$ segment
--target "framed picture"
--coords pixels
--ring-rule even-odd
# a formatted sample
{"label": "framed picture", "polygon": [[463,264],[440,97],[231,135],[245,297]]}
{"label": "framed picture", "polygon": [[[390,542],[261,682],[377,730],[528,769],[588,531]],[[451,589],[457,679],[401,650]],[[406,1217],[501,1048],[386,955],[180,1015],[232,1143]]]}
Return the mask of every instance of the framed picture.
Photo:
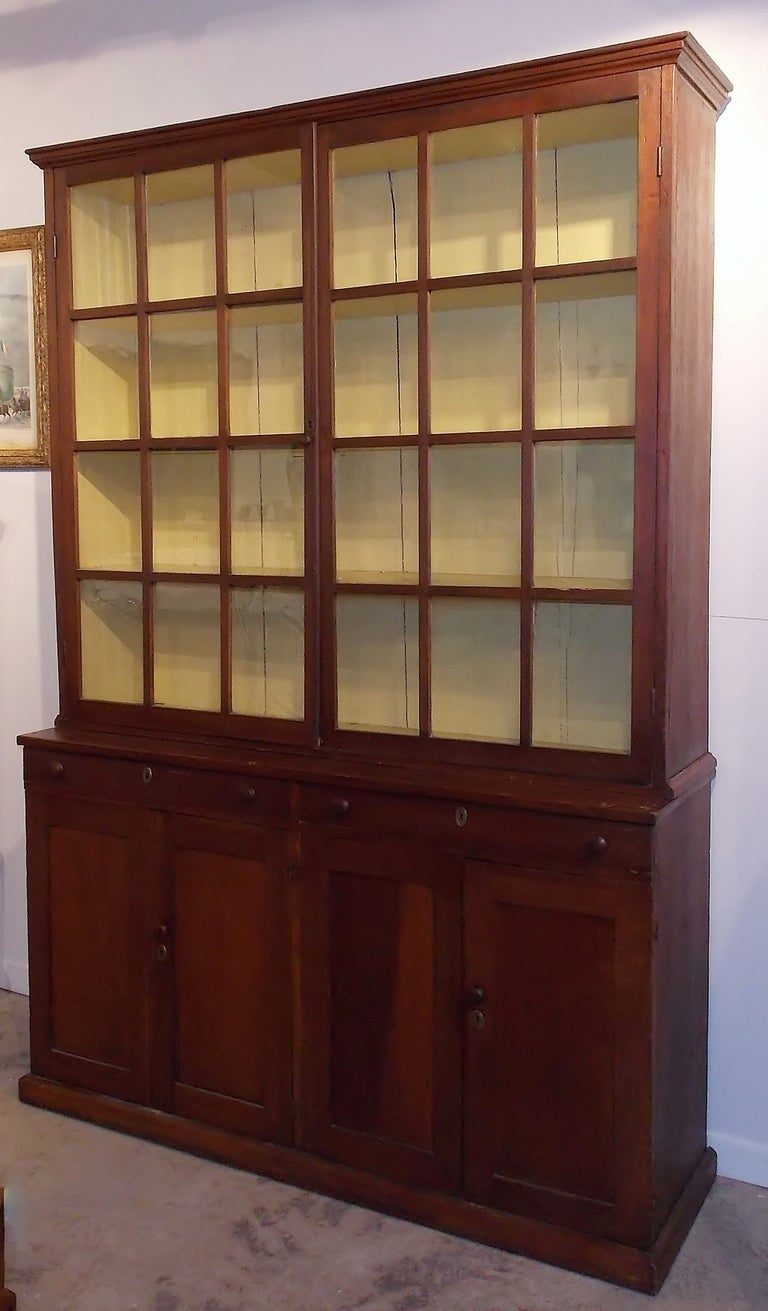
{"label": "framed picture", "polygon": [[47,371],[46,302],[43,226],[0,231],[0,469],[44,467],[49,464],[49,425]]}

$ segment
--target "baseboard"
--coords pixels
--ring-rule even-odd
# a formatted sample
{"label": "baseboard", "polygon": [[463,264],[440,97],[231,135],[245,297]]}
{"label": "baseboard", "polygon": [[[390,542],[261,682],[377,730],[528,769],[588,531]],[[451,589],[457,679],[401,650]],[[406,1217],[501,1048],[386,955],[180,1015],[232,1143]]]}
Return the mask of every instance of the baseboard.
{"label": "baseboard", "polygon": [[709,1134],[709,1140],[718,1157],[720,1175],[760,1186],[768,1186],[768,1143],[751,1140],[724,1134]]}
{"label": "baseboard", "polygon": [[0,989],[26,995],[29,995],[29,974],[27,962],[14,961],[7,959],[0,960]]}

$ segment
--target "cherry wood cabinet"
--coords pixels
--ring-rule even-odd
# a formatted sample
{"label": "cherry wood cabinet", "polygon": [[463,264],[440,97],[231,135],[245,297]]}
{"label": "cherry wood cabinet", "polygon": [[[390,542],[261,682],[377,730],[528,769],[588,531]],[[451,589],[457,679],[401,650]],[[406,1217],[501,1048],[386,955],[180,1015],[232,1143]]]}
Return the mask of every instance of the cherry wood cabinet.
{"label": "cherry wood cabinet", "polygon": [[714,126],[731,86],[688,33],[255,113],[31,150],[45,174],[50,296],[54,515],[61,706],[55,728],[23,737],[28,810],[32,1071],[20,1083],[26,1099],[653,1292],[658,1288],[715,1174],[705,1132],[709,790],[715,763],[707,751],[707,590]]}

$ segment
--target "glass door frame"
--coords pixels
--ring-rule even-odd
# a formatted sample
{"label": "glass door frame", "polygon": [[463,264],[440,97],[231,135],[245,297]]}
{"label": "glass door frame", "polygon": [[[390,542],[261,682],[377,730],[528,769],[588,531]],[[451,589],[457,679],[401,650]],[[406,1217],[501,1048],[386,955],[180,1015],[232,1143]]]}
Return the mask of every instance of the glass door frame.
{"label": "glass door frame", "polygon": [[[314,234],[316,224],[312,125],[287,123],[183,147],[151,148],[108,161],[66,165],[47,174],[49,212],[55,214],[56,263],[50,289],[60,401],[54,412],[57,428],[53,445],[55,476],[54,522],[62,720],[112,726],[300,745],[315,741],[318,714],[316,660],[318,614],[316,576],[316,391]],[[136,450],[141,462],[141,569],[124,574],[107,574],[139,583],[143,590],[143,700],[140,705],[82,698],[79,587],[81,577],[104,577],[104,572],[78,568],[76,455],[82,451]],[[228,292],[226,278],[227,260],[226,161],[288,150],[301,151],[302,249],[303,284],[299,289]],[[304,432],[282,437],[231,437],[229,426],[229,311],[240,306],[267,306],[277,303],[294,303],[302,307]],[[233,574],[230,558],[229,455],[240,449],[300,448],[304,454],[304,571],[302,579]],[[301,591],[304,596],[304,716],[296,720],[235,714],[231,710],[231,595],[236,588],[263,586]],[[146,175],[210,164],[214,171],[216,286],[213,295],[155,302],[149,300],[146,279],[146,208],[144,179]],[[151,438],[149,388],[149,314],[158,311],[211,309],[217,322],[218,432],[206,438]],[[185,582],[215,585],[220,595],[221,708],[209,711],[155,705],[152,701],[154,665],[152,595],[154,584]],[[151,566],[152,538],[150,463],[153,451],[207,450],[218,453],[220,570],[212,575],[155,573]],[[133,177],[138,284],[136,302],[118,306],[73,309],[69,193],[77,185]],[[139,433],[136,441],[76,442],[73,343],[78,321],[135,316],[138,322],[138,391]]]}
{"label": "glass door frame", "polygon": [[[657,655],[654,625],[656,577],[656,464],[659,274],[662,251],[657,154],[661,108],[660,76],[655,69],[440,106],[327,124],[318,133],[318,250],[321,602],[321,742],[344,752],[429,764],[441,762],[639,781],[648,777],[652,752],[654,666]],[[333,289],[332,271],[332,151],[337,148],[414,136],[418,138],[418,277],[415,284],[396,284],[396,290],[416,293],[419,307],[419,434],[412,442],[419,451],[419,578],[416,584],[381,589],[419,599],[419,733],[411,735],[337,728],[335,598],[349,589],[372,593],[379,589],[338,584],[334,576],[334,450],[348,441],[333,438],[333,304],[348,296],[369,295],[371,288]],[[503,595],[519,597],[521,608],[521,732],[519,745],[464,741],[430,737],[429,599],[454,590],[430,585],[428,551],[430,523],[428,469],[429,456],[428,299],[434,289],[486,282],[521,286],[523,301],[522,422],[522,577],[520,589],[504,589]],[[638,100],[638,232],[636,257],[567,265],[535,265],[535,115],[632,99]],[[537,430],[533,427],[535,290],[540,281],[589,273],[636,270],[635,422],[618,428]],[[591,438],[634,439],[633,581],[630,593],[612,590],[583,593],[533,587],[533,454],[536,441]],[[550,600],[632,605],[631,746],[627,753],[532,745],[532,631],[535,600]],[[431,279],[428,262],[428,133],[516,116],[523,119],[523,268],[503,274]],[[478,595],[502,595],[495,589],[479,589]]]}

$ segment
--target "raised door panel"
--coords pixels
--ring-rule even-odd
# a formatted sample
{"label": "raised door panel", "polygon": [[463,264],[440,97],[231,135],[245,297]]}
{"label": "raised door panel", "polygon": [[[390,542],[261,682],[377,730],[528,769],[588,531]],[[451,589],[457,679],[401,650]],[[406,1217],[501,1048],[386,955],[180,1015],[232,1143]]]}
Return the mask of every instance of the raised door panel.
{"label": "raised door panel", "polygon": [[172,817],[167,826],[167,879],[164,918],[158,929],[157,949],[165,965],[161,975],[157,1048],[158,1069],[162,1071],[155,1098],[165,1108],[208,1124],[277,1141],[287,1141],[290,1135],[291,1097],[291,1018],[288,907],[282,835],[254,826],[230,826],[196,818]]}
{"label": "raised door panel", "polygon": [[136,1101],[147,1101],[149,1084],[149,981],[151,949],[148,937],[151,861],[148,840],[149,817],[134,808],[36,795],[28,796],[28,875],[29,879],[31,1020],[33,1072],[96,1092]]}
{"label": "raised door panel", "polygon": [[552,1223],[629,1241],[641,1241],[642,1209],[648,1203],[650,1023],[649,983],[650,923],[648,886],[621,881],[587,881],[481,863],[468,863],[465,926],[465,959],[468,1008],[465,1068],[466,1124],[465,1186],[474,1199]]}
{"label": "raised door panel", "polygon": [[307,829],[302,833],[303,1029],[304,1146],[324,1156],[399,1180],[426,1186],[454,1188],[459,1180],[460,1016],[460,862],[414,843],[366,840]]}

